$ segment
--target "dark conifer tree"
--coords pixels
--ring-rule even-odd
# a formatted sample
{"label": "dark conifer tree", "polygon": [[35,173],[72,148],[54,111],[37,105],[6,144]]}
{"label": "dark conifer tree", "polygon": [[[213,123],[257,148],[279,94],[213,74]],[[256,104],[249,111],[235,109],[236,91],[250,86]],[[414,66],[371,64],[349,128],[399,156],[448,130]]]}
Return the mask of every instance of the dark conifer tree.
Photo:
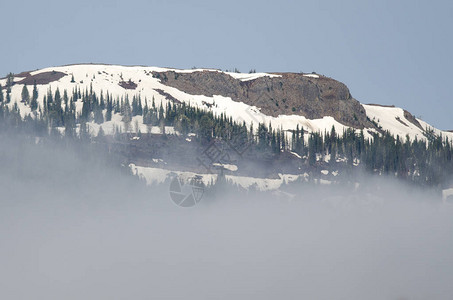
{"label": "dark conifer tree", "polygon": [[102,110],[100,108],[96,108],[94,112],[94,121],[98,124],[100,124],[104,123],[104,118]]}
{"label": "dark conifer tree", "polygon": [[7,76],[6,89],[6,103],[10,103],[11,101],[11,87],[13,86],[14,82],[14,75],[13,73],[9,73]]}
{"label": "dark conifer tree", "polygon": [[3,90],[1,83],[0,85],[0,102],[3,102],[4,101]]}
{"label": "dark conifer tree", "polygon": [[63,102],[65,106],[65,109],[67,105],[68,107],[68,99],[69,101],[67,90],[65,89],[63,93]]}
{"label": "dark conifer tree", "polygon": [[106,121],[111,121],[112,117],[113,105],[111,100],[109,99],[107,99],[106,111],[105,120]]}
{"label": "dark conifer tree", "polygon": [[29,104],[30,99],[30,95],[28,89],[26,85],[24,85],[22,89],[21,96],[21,102],[28,104]]}
{"label": "dark conifer tree", "polygon": [[37,109],[38,107],[38,101],[37,103],[38,93],[36,87],[36,85],[34,85],[32,97],[30,103],[30,107],[33,111]]}
{"label": "dark conifer tree", "polygon": [[310,165],[313,166],[316,164],[316,140],[315,135],[316,134],[312,133],[309,138],[308,141],[308,160]]}
{"label": "dark conifer tree", "polygon": [[159,109],[158,119],[161,120],[165,119],[164,118],[164,111],[163,106],[161,101],[161,103]]}

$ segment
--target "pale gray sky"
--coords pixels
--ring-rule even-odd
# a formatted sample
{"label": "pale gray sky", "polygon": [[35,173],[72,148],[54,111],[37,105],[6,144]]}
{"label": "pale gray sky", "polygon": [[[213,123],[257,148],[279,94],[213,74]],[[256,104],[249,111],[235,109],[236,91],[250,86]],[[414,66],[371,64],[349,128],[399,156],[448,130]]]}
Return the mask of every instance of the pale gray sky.
{"label": "pale gray sky", "polygon": [[83,62],[97,62],[129,65],[133,64],[187,68],[195,66],[225,69],[237,68],[244,72],[254,68],[258,71],[315,71],[346,83],[354,97],[364,103],[394,104],[407,109],[440,129],[453,129],[453,98],[451,92],[453,61],[453,1],[322,1],[166,1],[8,1],[0,0],[0,9],[2,28],[0,55],[0,75],[51,66]]}

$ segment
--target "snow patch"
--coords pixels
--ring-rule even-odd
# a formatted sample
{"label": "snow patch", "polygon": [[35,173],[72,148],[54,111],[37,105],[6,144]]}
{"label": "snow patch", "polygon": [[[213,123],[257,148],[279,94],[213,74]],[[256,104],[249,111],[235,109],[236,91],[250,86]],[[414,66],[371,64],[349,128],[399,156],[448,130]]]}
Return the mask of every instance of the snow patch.
{"label": "snow patch", "polygon": [[319,78],[319,75],[315,74],[303,74],[304,77],[317,78]]}
{"label": "snow patch", "polygon": [[[146,167],[138,166],[134,164],[128,164],[133,174],[146,181],[147,185],[156,184],[161,184],[168,180],[174,175],[178,175],[183,181],[187,182],[196,176],[200,177],[202,182],[207,186],[213,183],[217,180],[217,174],[201,174],[185,171],[174,171],[160,168]],[[276,190],[283,185],[300,179],[304,179],[310,175],[306,173],[300,175],[288,174],[279,174],[279,178],[274,179],[264,178],[258,178],[243,176],[229,175],[225,175],[227,182],[237,185],[245,189],[255,188],[260,191]],[[323,180],[320,184],[330,184],[330,182]],[[233,170],[235,168],[231,166]]]}
{"label": "snow patch", "polygon": [[261,77],[267,77],[271,78],[276,77],[283,77],[280,75],[265,73],[243,73],[227,72],[223,72],[225,73],[236,79],[238,79],[242,81],[247,81],[254,80]]}
{"label": "snow patch", "polygon": [[298,154],[295,152],[290,151],[290,153],[297,157],[297,158],[301,159],[302,157]]}

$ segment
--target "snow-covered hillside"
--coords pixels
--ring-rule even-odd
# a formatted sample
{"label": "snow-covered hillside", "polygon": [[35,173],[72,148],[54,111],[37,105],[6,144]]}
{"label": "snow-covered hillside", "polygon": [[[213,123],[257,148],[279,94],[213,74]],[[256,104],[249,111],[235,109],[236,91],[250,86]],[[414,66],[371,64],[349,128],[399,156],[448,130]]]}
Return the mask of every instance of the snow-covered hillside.
{"label": "snow-covered hillside", "polygon": [[[156,184],[161,184],[167,180],[169,181],[174,176],[178,176],[182,181],[187,183],[196,176],[198,176],[204,185],[208,186],[216,182],[218,174],[212,174],[208,173],[204,174],[200,174],[191,172],[173,171],[159,168],[155,168],[138,166],[131,164],[129,166],[133,174],[146,181],[147,185]],[[287,174],[278,174],[278,178],[273,179],[267,178],[259,178],[247,176],[225,175],[225,180],[232,185],[235,185],[244,189],[254,188],[261,191],[276,190],[280,188],[284,184],[296,181],[308,181],[309,174],[304,173],[299,175]],[[322,179],[316,179],[316,183],[323,184],[330,184],[330,181]]]}
{"label": "snow-covered hillside", "polygon": [[[70,94],[76,87],[83,91],[91,89],[98,94],[107,92],[115,97],[140,95],[143,102],[147,101],[149,106],[154,97],[156,105],[164,104],[169,101],[165,95],[169,95],[178,100],[207,110],[211,110],[216,114],[224,113],[237,121],[245,121],[248,126],[253,123],[256,127],[257,123],[272,124],[273,128],[281,128],[285,130],[296,129],[296,125],[309,132],[330,131],[333,125],[340,135],[347,126],[340,123],[332,117],[326,116],[320,119],[311,120],[299,115],[280,115],[276,117],[264,115],[258,107],[234,101],[230,98],[217,95],[210,97],[199,95],[191,95],[161,83],[161,79],[152,77],[152,72],[174,71],[178,73],[201,72],[222,72],[221,70],[203,69],[181,70],[155,67],[82,64],[47,68],[31,72],[32,76],[47,72],[60,72],[67,74],[58,80],[46,84],[38,85],[38,102],[41,106],[49,88],[54,92],[57,88],[62,92],[66,89]],[[377,123],[379,127],[401,137],[408,135],[411,139],[424,139],[424,130],[429,127],[436,133],[453,139],[453,133],[441,131],[418,119],[417,120],[421,126],[417,126],[405,118],[403,110],[399,108],[368,105],[363,105],[369,119]],[[125,130],[124,126],[119,115],[114,115],[110,121],[100,125],[89,123],[92,134],[96,134],[100,126],[106,134],[112,134],[115,127]],[[20,102],[23,84],[16,84],[12,87],[10,108],[17,102],[22,118],[31,113],[31,108]],[[241,73],[223,72],[238,80],[249,81],[263,76],[276,77],[281,75],[265,73]],[[159,132],[159,128],[151,128],[144,125],[141,116],[135,116],[131,123],[139,127],[128,130],[151,131],[155,133]],[[133,89],[127,89],[119,85],[120,82],[132,82],[137,86]],[[83,107],[80,100],[76,104],[76,108],[79,113]],[[305,74],[314,80],[320,76],[317,75]],[[5,87],[7,79],[1,79],[0,84]],[[15,77],[14,82],[20,82],[24,77]],[[366,137],[370,137],[368,130],[364,130]],[[28,86],[31,93],[32,86]],[[172,131],[169,127],[167,133]],[[375,130],[370,128],[370,132]]]}
{"label": "snow-covered hillside", "polygon": [[441,134],[445,137],[447,137],[451,140],[453,133],[437,129],[420,119],[416,119],[420,126],[418,126],[405,118],[403,109],[397,107],[374,105],[368,105],[362,104],[366,111],[366,113],[369,119],[376,123],[384,130],[390,131],[393,135],[397,135],[403,139],[408,135],[412,141],[414,139],[422,140],[426,138],[423,132],[429,131],[433,131],[434,134],[439,135]]}

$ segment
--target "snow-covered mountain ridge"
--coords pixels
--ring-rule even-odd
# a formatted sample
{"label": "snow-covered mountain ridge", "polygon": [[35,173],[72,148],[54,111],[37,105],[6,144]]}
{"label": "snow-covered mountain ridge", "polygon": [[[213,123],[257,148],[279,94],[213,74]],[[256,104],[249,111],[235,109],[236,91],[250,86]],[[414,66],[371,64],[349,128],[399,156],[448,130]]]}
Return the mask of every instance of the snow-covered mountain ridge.
{"label": "snow-covered mountain ridge", "polygon": [[[348,127],[363,128],[366,136],[371,137],[370,133],[387,130],[396,136],[424,139],[426,129],[432,130],[435,134],[441,134],[445,137],[453,138],[453,133],[436,129],[422,120],[415,118],[400,108],[361,104],[360,108],[367,120],[358,122],[358,126],[352,126],[338,116],[328,115],[312,119],[305,116],[293,107],[294,113],[276,114],[277,106],[270,113],[269,102],[265,99],[271,92],[265,91],[264,96],[259,96],[255,102],[244,103],[225,95],[216,95],[192,94],[174,87],[178,83],[187,87],[187,81],[199,78],[205,79],[217,76],[222,80],[230,78],[225,84],[238,83],[246,91],[252,93],[255,85],[270,84],[270,90],[278,85],[282,85],[282,91],[277,95],[285,95],[284,92],[295,87],[285,87],[286,81],[294,83],[296,79],[303,83],[300,89],[300,97],[309,100],[314,97],[312,103],[299,111],[308,111],[324,105],[333,99],[330,103],[341,103],[332,108],[341,111],[346,103],[356,99],[336,99],[342,97],[322,90],[319,95],[310,95],[314,89],[320,86],[317,82],[322,80],[329,84],[337,82],[317,74],[272,73],[241,73],[227,72],[211,69],[197,69],[183,70],[155,67],[83,64],[47,68],[15,75],[14,84],[11,88],[11,101],[8,105],[12,108],[16,102],[23,118],[32,112],[29,106],[21,102],[21,92],[24,84],[28,84],[29,90],[36,79],[38,94],[38,103],[42,106],[44,97],[49,90],[67,90],[69,94],[76,88],[83,91],[91,89],[98,94],[109,93],[114,97],[135,96],[140,95],[143,102],[147,101],[150,106],[153,97],[157,105],[176,100],[194,105],[217,114],[223,113],[237,121],[245,121],[248,125],[261,123],[285,130],[293,130],[298,126],[308,132],[321,132],[330,131],[333,125],[339,134]],[[100,125],[106,134],[112,133],[114,126],[124,127],[119,116],[113,115],[112,120]],[[142,116],[136,116],[132,122],[138,125],[141,132],[146,132],[149,128],[143,124]],[[100,126],[94,122],[87,124],[94,135]],[[203,82],[192,82],[188,83],[196,90]],[[222,86],[222,82],[207,81],[207,85]],[[80,113],[83,104],[79,100],[76,104],[76,109]],[[276,105],[285,105],[284,98],[276,100]],[[1,79],[0,84],[5,88],[7,79]],[[346,93],[342,85],[341,92]],[[294,93],[291,89],[291,93],[297,95],[298,90]],[[170,73],[173,78],[167,78]]]}

